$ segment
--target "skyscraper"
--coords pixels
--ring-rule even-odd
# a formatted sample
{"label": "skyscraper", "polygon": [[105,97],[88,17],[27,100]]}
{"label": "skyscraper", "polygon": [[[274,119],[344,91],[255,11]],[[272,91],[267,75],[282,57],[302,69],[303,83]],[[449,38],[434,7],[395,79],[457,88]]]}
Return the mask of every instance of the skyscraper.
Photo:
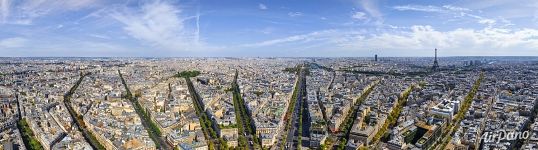
{"label": "skyscraper", "polygon": [[376,53],[375,56],[375,61],[378,61],[378,57]]}
{"label": "skyscraper", "polygon": [[437,49],[435,49],[435,54],[434,63],[432,67],[432,70],[437,70],[439,67],[437,59]]}

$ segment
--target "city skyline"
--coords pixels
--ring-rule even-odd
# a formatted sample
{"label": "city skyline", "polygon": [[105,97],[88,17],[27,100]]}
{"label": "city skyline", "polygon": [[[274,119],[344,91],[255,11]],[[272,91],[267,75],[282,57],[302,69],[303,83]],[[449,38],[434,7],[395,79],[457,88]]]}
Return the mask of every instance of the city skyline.
{"label": "city skyline", "polygon": [[308,2],[304,1],[230,1],[226,2],[209,0],[193,1],[174,1],[170,0],[146,1],[65,0],[59,1],[42,0],[38,1],[24,0],[20,1],[0,0],[0,45],[1,57],[192,57],[343,57],[372,57],[376,54],[380,57],[433,57],[433,51],[437,47],[439,57],[454,56],[538,56],[538,2],[529,0],[520,2],[515,2],[504,0],[484,1],[377,1],[369,0],[353,1],[349,0]]}
{"label": "city skyline", "polygon": [[[58,149],[103,150],[107,149],[190,150],[223,150],[246,149],[288,150],[303,149],[317,150],[378,149],[398,150],[459,149],[538,149],[538,143],[538,65],[537,57],[460,57],[439,59],[421,58],[396,58],[375,60],[370,58],[166,58],[152,59],[128,58],[0,58],[0,135],[0,149],[54,150]],[[501,133],[515,136],[499,137]]]}

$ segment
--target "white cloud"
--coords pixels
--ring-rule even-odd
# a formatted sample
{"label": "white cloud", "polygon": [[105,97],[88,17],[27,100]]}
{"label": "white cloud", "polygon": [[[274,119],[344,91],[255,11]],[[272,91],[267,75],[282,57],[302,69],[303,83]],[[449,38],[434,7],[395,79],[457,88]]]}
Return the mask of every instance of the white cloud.
{"label": "white cloud", "polygon": [[266,10],[269,8],[267,6],[261,3],[259,3],[258,8],[262,10]]}
{"label": "white cloud", "polygon": [[288,16],[292,17],[296,17],[304,15],[300,12],[290,12],[289,11]]}
{"label": "white cloud", "polygon": [[535,24],[538,24],[538,1],[534,1],[534,2],[531,6],[531,8],[535,9],[534,10],[534,14],[531,15],[533,16],[531,16]]}
{"label": "white cloud", "polygon": [[96,34],[89,34],[88,36],[101,39],[112,39],[110,37],[106,35]]}
{"label": "white cloud", "polygon": [[15,38],[11,38],[1,39],[0,42],[0,48],[17,48],[25,46],[27,39],[19,37],[13,37]]}
{"label": "white cloud", "polygon": [[336,31],[332,30],[324,30],[322,31],[318,31],[310,33],[298,35],[295,35],[283,38],[276,39],[259,42],[258,43],[246,44],[245,44],[241,46],[248,47],[255,47],[272,46],[294,42],[308,42],[316,40],[316,41],[323,37],[326,37],[326,35],[332,33]]}
{"label": "white cloud", "polygon": [[10,0],[0,0],[0,23],[5,22],[10,14]]}
{"label": "white cloud", "polygon": [[[197,43],[199,30],[192,31],[185,28],[184,22],[190,18],[180,16],[181,10],[168,3],[157,1],[143,5],[140,10],[133,10],[128,8],[123,12],[117,12],[111,15],[115,19],[125,25],[123,28],[125,32],[134,38],[148,43],[151,45],[170,50],[187,50],[197,46],[192,43]],[[199,14],[194,18],[199,20]]]}
{"label": "white cloud", "polygon": [[367,37],[358,38],[349,43],[339,43],[350,48],[355,48],[364,47],[372,49],[389,49],[402,51],[409,50],[421,50],[439,48],[448,51],[449,53],[463,55],[471,53],[488,54],[494,54],[502,52],[505,55],[511,52],[517,53],[519,51],[532,51],[536,54],[536,49],[538,49],[538,30],[532,29],[527,29],[511,30],[499,28],[486,28],[479,30],[459,28],[451,31],[438,31],[429,26],[412,26],[410,31],[402,31],[394,33],[382,33]]}
{"label": "white cloud", "polygon": [[366,13],[362,12],[355,12],[352,16],[353,19],[362,20],[367,19]]}
{"label": "white cloud", "polygon": [[194,35],[194,41],[196,45],[201,44],[199,43],[200,41],[200,23],[199,25],[200,21],[200,14],[201,13],[197,12],[196,19],[196,29]]}
{"label": "white cloud", "polygon": [[426,6],[418,5],[403,5],[399,6],[395,6],[392,8],[401,11],[414,11],[431,12],[442,12],[443,10],[439,7],[432,6],[430,5]]}
{"label": "white cloud", "polygon": [[265,27],[265,28],[257,30],[253,30],[256,32],[264,34],[272,34],[275,30],[275,28],[271,27]]}
{"label": "white cloud", "polygon": [[[504,0],[473,0],[469,1],[465,1],[462,6],[473,9],[473,10],[477,10],[478,14],[485,16],[490,16],[495,18],[500,17],[511,20],[519,20],[524,21],[531,20],[535,17],[538,12],[538,1],[534,0],[520,0],[516,1]],[[500,20],[497,20],[497,23],[501,23]]]}
{"label": "white cloud", "polygon": [[85,8],[92,7],[100,1],[98,0],[21,0],[11,4],[11,0],[0,0],[0,23],[17,24],[25,25],[32,24],[33,20],[37,18],[45,16],[56,13],[62,13],[62,12],[78,10]]}
{"label": "white cloud", "polygon": [[473,10],[467,8],[449,5],[445,5],[440,7],[439,6],[425,5],[403,5],[399,6],[394,6],[393,9],[401,11],[413,11],[426,12],[430,12],[448,15],[452,15],[455,18],[463,19],[464,18],[469,18],[474,20],[478,23],[487,25],[491,26],[500,21],[500,22],[505,24],[505,26],[511,24],[510,22],[503,18],[500,18],[500,20],[498,20],[477,15],[473,14]]}
{"label": "white cloud", "polygon": [[107,16],[109,16],[109,14],[113,13],[114,9],[110,9],[109,7],[105,7],[96,10],[88,14],[83,17],[80,18],[75,21],[75,24],[79,24],[81,21],[89,19],[100,18]]}
{"label": "white cloud", "polygon": [[483,24],[491,25],[496,23],[496,21],[492,19],[482,19],[478,21],[478,23]]}
{"label": "white cloud", "polygon": [[467,8],[455,6],[449,5],[443,5],[442,7],[449,10],[454,11],[465,12],[472,11],[472,10]]}
{"label": "white cloud", "polygon": [[393,54],[398,54],[423,55],[415,51],[428,50],[436,48],[442,50],[444,54],[449,55],[511,55],[515,54],[524,55],[538,55],[538,30],[525,28],[512,30],[508,29],[487,27],[479,30],[464,28],[459,28],[447,31],[439,31],[430,26],[423,26],[418,25],[407,28],[397,29],[392,31],[376,33],[372,33],[344,30],[323,30],[276,39],[264,41],[252,44],[247,44],[244,46],[257,47],[282,46],[298,47],[305,46],[316,46],[311,49],[322,49],[326,48],[334,50],[361,51],[368,51],[374,49],[384,50],[394,52]]}
{"label": "white cloud", "polygon": [[375,23],[379,25],[383,24],[384,21],[383,16],[383,15],[379,9],[377,4],[377,0],[361,0],[360,3],[360,5],[364,11],[374,18],[375,18]]}
{"label": "white cloud", "polygon": [[473,11],[467,8],[460,7],[449,5],[444,5],[440,7],[439,6],[427,5],[401,5],[397,6],[394,6],[393,9],[401,11],[416,11],[427,12],[446,13],[456,14],[468,12]]}

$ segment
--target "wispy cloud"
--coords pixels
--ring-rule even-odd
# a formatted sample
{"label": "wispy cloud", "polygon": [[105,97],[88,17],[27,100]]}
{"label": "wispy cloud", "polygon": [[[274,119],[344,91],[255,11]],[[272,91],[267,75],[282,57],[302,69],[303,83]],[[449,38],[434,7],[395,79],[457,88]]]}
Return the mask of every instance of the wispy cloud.
{"label": "wispy cloud", "polygon": [[472,11],[472,10],[467,8],[461,7],[450,5],[443,5],[442,7],[449,10],[453,11],[466,12]]}
{"label": "wispy cloud", "polygon": [[399,6],[394,6],[393,9],[401,11],[417,11],[428,12],[447,13],[454,13],[467,12],[471,11],[470,9],[466,8],[449,5],[438,6],[428,5],[401,5]]}
{"label": "wispy cloud", "polygon": [[431,49],[436,47],[444,50],[446,54],[457,54],[455,55],[469,54],[480,55],[485,53],[494,54],[506,53],[506,51],[513,51],[514,53],[523,52],[530,52],[538,48],[538,30],[532,29],[525,29],[511,30],[500,28],[494,28],[488,27],[479,30],[460,28],[448,31],[439,31],[430,26],[417,26],[419,25],[410,27],[411,30],[392,33],[386,33],[378,34],[368,37],[364,37],[353,40],[350,40],[354,42],[347,43],[347,48],[362,48],[360,47],[375,49],[409,50],[423,50]]}
{"label": "wispy cloud", "polygon": [[382,25],[384,21],[383,15],[379,9],[378,7],[377,0],[360,0],[360,5],[365,12],[367,13],[375,19],[375,24]]}
{"label": "wispy cloud", "polygon": [[79,10],[84,8],[93,7],[94,5],[99,3],[99,0],[24,0],[18,1],[14,3],[10,0],[0,0],[0,23],[16,24],[27,25],[32,24],[33,20],[37,18],[46,16],[55,13],[60,13],[70,11]]}
{"label": "wispy cloud", "polygon": [[255,31],[263,34],[270,34],[274,32],[275,30],[275,28],[271,27],[266,27],[260,30],[257,30]]}
{"label": "wispy cloud", "polygon": [[[340,50],[360,52],[375,49],[386,51],[395,52],[399,54],[405,51],[416,51],[429,50],[435,48],[443,49],[445,55],[481,55],[485,54],[494,55],[507,55],[507,52],[513,52],[512,55],[536,53],[534,49],[538,49],[538,30],[534,29],[510,29],[487,27],[478,30],[465,28],[459,28],[447,31],[439,31],[430,26],[416,25],[408,28],[395,30],[391,32],[370,33],[348,30],[322,30],[309,33],[296,35],[244,45],[246,47],[272,47],[285,46],[297,48],[303,46],[308,46],[313,49],[320,49],[329,48],[336,51]],[[411,53],[414,55],[421,55],[418,53]]]}
{"label": "wispy cloud", "polygon": [[268,8],[265,4],[259,3],[258,6],[259,9],[262,10],[267,10]]}
{"label": "wispy cloud", "polygon": [[[490,26],[496,25],[497,21],[498,20],[494,19],[487,18],[480,16],[467,13],[461,13],[461,16],[466,16],[475,19],[477,23],[484,24]],[[512,23],[509,21],[503,18],[500,18],[500,22],[504,23],[505,25],[506,26]]]}
{"label": "wispy cloud", "polygon": [[101,39],[112,39],[110,37],[106,35],[96,34],[89,34],[88,36]]}
{"label": "wispy cloud", "polygon": [[200,44],[200,13],[201,12],[197,11],[196,18],[196,29],[194,35],[194,40],[196,45]]}
{"label": "wispy cloud", "polygon": [[298,17],[303,15],[303,13],[299,12],[290,12],[289,11],[288,16],[293,17]]}
{"label": "wispy cloud", "polygon": [[404,5],[402,6],[394,6],[393,8],[400,11],[414,11],[431,12],[445,12],[443,11],[445,10],[440,7],[428,5],[429,6],[417,5]]}
{"label": "wispy cloud", "polygon": [[5,22],[10,14],[10,0],[0,0],[0,23]]}
{"label": "wispy cloud", "polygon": [[16,48],[25,46],[26,42],[27,44],[27,39],[19,37],[14,37],[12,38],[0,39],[0,48]]}
{"label": "wispy cloud", "polygon": [[362,12],[355,12],[352,16],[353,19],[362,20],[367,19],[366,13]]}
{"label": "wispy cloud", "polygon": [[296,42],[298,43],[303,42],[308,42],[321,39],[319,38],[322,37],[327,37],[325,36],[329,34],[335,32],[335,30],[324,30],[320,31],[316,31],[311,33],[296,35],[291,36],[287,37],[270,40],[260,42],[256,43],[248,44],[241,45],[244,47],[255,47],[272,46],[289,43]]}
{"label": "wispy cloud", "polygon": [[482,19],[478,21],[478,23],[483,24],[488,24],[489,25],[494,24],[497,22],[495,20],[491,19]]}
{"label": "wispy cloud", "polygon": [[129,8],[125,8],[124,11],[113,13],[111,16],[125,26],[123,28],[126,33],[134,38],[145,42],[153,46],[170,50],[188,50],[196,46],[194,43],[198,43],[199,37],[199,23],[200,15],[195,16],[196,22],[197,22],[195,31],[186,29],[184,22],[190,18],[181,16],[181,10],[166,2],[157,1],[144,4],[140,9],[134,10]]}
{"label": "wispy cloud", "polygon": [[[477,15],[475,15],[471,9],[467,8],[450,5],[437,6],[429,5],[403,5],[399,6],[394,6],[393,9],[401,11],[411,11],[428,12],[444,14],[451,15],[455,18],[470,18],[476,20],[477,23],[484,24],[490,26],[494,25],[498,22],[497,21],[496,19],[488,18]],[[502,18],[505,20],[507,19]]]}

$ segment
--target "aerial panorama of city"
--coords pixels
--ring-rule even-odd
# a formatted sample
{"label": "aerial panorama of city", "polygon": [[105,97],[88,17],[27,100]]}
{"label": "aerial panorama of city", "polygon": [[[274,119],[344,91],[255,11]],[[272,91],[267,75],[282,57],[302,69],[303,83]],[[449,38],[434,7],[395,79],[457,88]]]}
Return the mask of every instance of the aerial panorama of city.
{"label": "aerial panorama of city", "polygon": [[0,150],[538,150],[538,0],[533,0],[322,0],[21,0],[0,0]]}
{"label": "aerial panorama of city", "polygon": [[17,147],[21,149],[244,149],[479,149],[536,149],[538,141],[537,99],[538,95],[538,57],[423,57],[419,58],[403,57],[374,57],[353,58],[12,58],[5,58],[0,61],[1,80],[0,85],[2,138],[4,149]]}

